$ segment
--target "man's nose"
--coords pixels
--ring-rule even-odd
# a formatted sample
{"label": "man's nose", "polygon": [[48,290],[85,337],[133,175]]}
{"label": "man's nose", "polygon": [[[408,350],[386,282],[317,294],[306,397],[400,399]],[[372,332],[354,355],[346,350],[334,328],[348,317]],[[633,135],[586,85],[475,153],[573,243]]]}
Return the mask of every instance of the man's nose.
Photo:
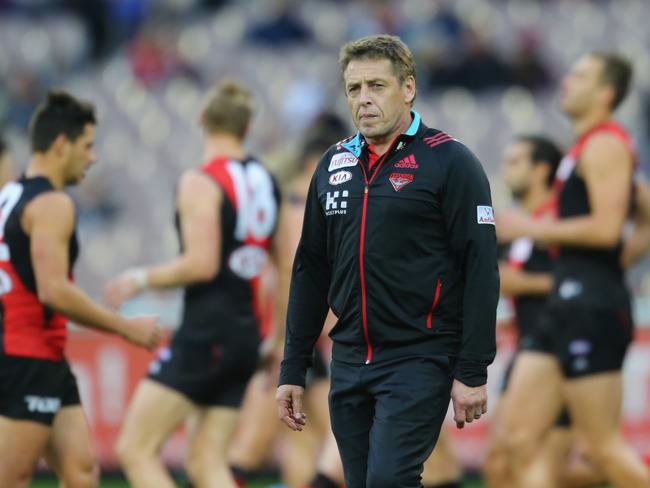
{"label": "man's nose", "polygon": [[373,102],[370,96],[370,91],[368,86],[366,85],[362,85],[360,90],[359,101],[362,105],[367,105]]}

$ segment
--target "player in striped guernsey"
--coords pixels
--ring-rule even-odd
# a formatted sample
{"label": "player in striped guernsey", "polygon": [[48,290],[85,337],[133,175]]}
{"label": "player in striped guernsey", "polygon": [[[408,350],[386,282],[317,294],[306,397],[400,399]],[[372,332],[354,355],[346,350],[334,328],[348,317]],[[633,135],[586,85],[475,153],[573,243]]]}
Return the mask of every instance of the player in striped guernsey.
{"label": "player in striped guernsey", "polygon": [[202,126],[205,133],[204,165],[187,171],[181,176],[176,199],[177,219],[182,249],[178,257],[160,265],[130,270],[115,279],[107,289],[107,299],[115,306],[145,289],[162,289],[180,287],[185,289],[182,322],[169,347],[162,349],[151,367],[149,376],[141,382],[130,406],[117,447],[119,457],[132,486],[164,488],[175,486],[159,459],[160,450],[167,438],[189,418],[193,419],[187,465],[188,475],[196,487],[234,487],[235,483],[228,468],[226,455],[246,385],[258,364],[261,312],[257,299],[259,278],[268,258],[276,228],[279,198],[278,188],[268,171],[256,160],[246,155],[243,145],[253,111],[251,93],[245,86],[233,82],[223,82],[212,92],[202,113]]}

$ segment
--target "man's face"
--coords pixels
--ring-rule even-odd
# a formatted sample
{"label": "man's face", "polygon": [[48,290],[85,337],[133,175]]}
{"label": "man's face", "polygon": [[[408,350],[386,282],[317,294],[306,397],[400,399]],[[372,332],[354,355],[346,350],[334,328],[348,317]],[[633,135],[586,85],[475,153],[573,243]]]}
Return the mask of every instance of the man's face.
{"label": "man's face", "polygon": [[527,143],[522,141],[518,141],[510,144],[505,151],[502,166],[502,172],[504,181],[515,200],[521,200],[527,193],[534,179],[534,172],[535,166],[532,161],[531,156],[531,146]]}
{"label": "man's face", "polygon": [[598,58],[591,56],[584,56],[577,61],[562,82],[561,95],[561,105],[562,109],[568,116],[573,118],[578,117],[585,113],[596,103],[606,103],[607,91],[611,90],[611,88],[602,83],[602,78],[603,62]]}
{"label": "man's face", "polygon": [[354,123],[364,137],[372,142],[382,140],[392,134],[398,126],[401,118],[410,111],[410,105],[415,96],[415,81],[413,77],[409,77],[401,84],[393,69],[391,61],[387,59],[356,59],[349,62],[344,74],[344,81],[348,104],[350,108]]}
{"label": "man's face", "polygon": [[96,156],[94,142],[95,126],[92,124],[86,124],[83,132],[74,142],[68,142],[69,146],[67,154],[67,162],[65,170],[65,185],[71,185],[78,184],[85,176],[87,170],[96,160]]}

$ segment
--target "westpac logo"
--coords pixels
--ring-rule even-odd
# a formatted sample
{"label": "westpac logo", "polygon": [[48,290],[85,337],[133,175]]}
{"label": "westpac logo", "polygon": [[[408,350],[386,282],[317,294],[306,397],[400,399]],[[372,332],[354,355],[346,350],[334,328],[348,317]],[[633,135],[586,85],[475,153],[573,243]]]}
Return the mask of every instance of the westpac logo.
{"label": "westpac logo", "polygon": [[347,212],[347,199],[349,195],[349,191],[345,190],[341,192],[337,191],[331,192],[327,192],[326,197],[325,216],[337,215],[345,215]]}
{"label": "westpac logo", "polygon": [[357,165],[358,159],[353,154],[349,152],[344,153],[336,154],[331,159],[328,169],[329,172],[342,168],[347,167],[351,167]]}
{"label": "westpac logo", "polygon": [[53,397],[44,397],[32,395],[27,395],[24,399],[27,404],[27,407],[30,412],[35,412],[47,414],[48,413],[56,413],[60,408],[60,399]]}
{"label": "westpac logo", "polygon": [[352,172],[343,170],[345,171],[340,171],[332,174],[329,178],[329,185],[338,185],[346,182],[352,180]]}

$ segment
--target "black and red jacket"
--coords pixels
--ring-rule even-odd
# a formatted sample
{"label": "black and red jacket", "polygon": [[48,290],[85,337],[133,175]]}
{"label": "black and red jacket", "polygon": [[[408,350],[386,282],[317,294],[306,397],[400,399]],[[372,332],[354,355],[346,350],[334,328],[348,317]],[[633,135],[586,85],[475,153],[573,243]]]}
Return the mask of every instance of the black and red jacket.
{"label": "black and red jacket", "polygon": [[425,126],[415,111],[410,128],[395,140],[389,150],[369,169],[369,145],[360,134],[331,147],[323,156],[313,177],[308,196],[301,239],[295,258],[288,309],[285,353],[279,384],[304,385],[306,371],[311,363],[312,351],[330,306],[339,320],[331,332],[334,360],[361,364],[411,356],[446,355],[456,360],[456,378],[469,386],[485,385],[488,367],[495,355],[495,327],[499,285],[495,231],[489,184],[480,163],[465,146],[443,132]]}

